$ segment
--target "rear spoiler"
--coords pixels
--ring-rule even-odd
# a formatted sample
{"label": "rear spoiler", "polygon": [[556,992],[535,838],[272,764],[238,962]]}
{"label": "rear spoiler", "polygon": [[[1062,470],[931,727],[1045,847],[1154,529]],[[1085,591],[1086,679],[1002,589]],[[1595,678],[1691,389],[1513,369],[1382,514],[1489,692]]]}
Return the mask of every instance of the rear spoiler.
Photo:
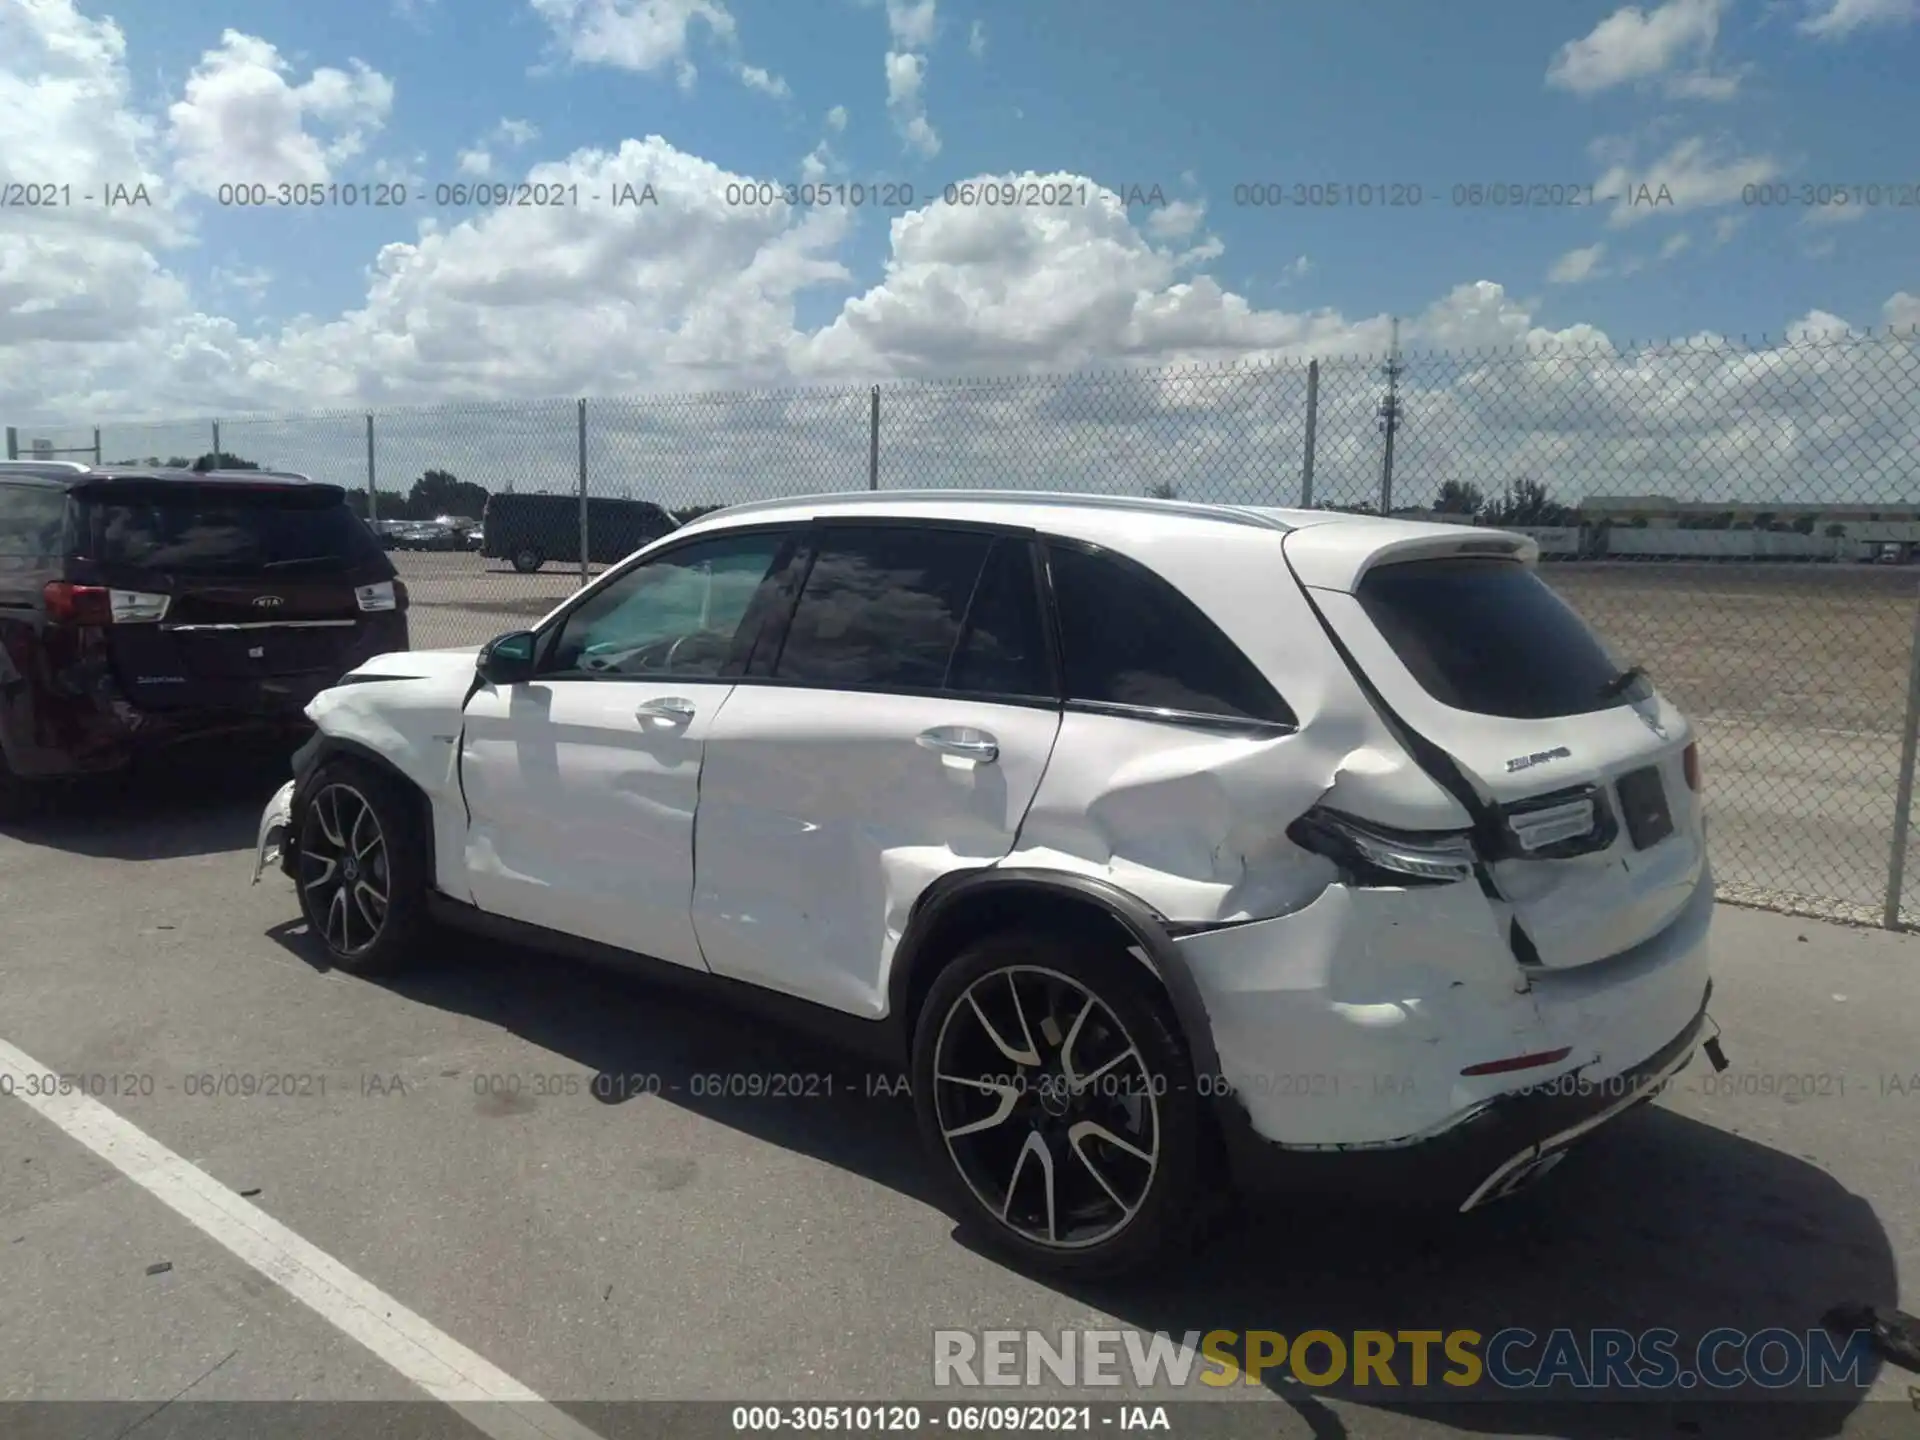
{"label": "rear spoiler", "polygon": [[1507,559],[1530,567],[1538,564],[1539,542],[1518,532],[1420,522],[1392,522],[1363,518],[1349,522],[1312,526],[1289,532],[1284,541],[1287,560],[1303,586],[1353,593],[1371,570],[1379,566],[1417,560],[1478,556]]}

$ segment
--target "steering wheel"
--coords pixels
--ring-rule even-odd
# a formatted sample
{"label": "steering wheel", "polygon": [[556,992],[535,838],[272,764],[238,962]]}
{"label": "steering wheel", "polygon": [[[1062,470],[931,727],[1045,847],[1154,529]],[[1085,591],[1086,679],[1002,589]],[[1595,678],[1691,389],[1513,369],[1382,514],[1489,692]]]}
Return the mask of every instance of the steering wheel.
{"label": "steering wheel", "polygon": [[677,653],[687,637],[681,636],[664,637],[644,643],[618,658],[618,669],[628,673],[660,674],[672,672]]}
{"label": "steering wheel", "polygon": [[695,641],[689,660],[698,662],[702,646],[718,647],[715,659],[724,658],[728,637],[721,632],[706,630],[659,638],[625,650],[608,650],[594,657],[584,667],[600,673],[635,675],[669,675],[676,669],[682,649]]}
{"label": "steering wheel", "polygon": [[670,673],[674,670],[676,657],[682,646],[690,638],[692,634],[684,634],[675,638],[669,646],[663,658],[661,670]]}

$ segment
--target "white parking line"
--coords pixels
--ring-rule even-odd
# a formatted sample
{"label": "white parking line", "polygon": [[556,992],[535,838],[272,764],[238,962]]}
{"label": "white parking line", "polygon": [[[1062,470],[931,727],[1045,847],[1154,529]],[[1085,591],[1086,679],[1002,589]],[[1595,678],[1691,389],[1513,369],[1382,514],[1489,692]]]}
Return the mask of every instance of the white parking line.
{"label": "white parking line", "polygon": [[4,1040],[0,1042],[0,1086],[128,1177],[242,1261],[264,1275],[438,1401],[442,1401],[495,1440],[600,1440],[599,1436],[484,1359],[94,1099],[85,1095],[27,1093],[35,1077],[43,1082],[53,1072]]}

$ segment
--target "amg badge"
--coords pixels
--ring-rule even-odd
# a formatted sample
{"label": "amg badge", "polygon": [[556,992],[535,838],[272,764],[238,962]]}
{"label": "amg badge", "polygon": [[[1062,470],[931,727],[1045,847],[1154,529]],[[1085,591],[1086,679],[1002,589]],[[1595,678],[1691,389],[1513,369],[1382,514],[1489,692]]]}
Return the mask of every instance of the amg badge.
{"label": "amg badge", "polygon": [[1570,758],[1572,752],[1566,747],[1563,746],[1510,759],[1506,763],[1506,773],[1513,773],[1525,770],[1557,759]]}

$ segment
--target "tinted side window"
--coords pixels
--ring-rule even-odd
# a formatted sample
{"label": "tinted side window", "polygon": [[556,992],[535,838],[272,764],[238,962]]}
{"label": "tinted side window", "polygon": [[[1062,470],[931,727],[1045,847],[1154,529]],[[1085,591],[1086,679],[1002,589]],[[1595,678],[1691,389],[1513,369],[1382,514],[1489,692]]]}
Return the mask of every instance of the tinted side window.
{"label": "tinted side window", "polygon": [[57,555],[63,546],[67,499],[64,491],[52,488],[0,484],[0,556],[15,558],[41,558]]}
{"label": "tinted side window", "polygon": [[976,589],[946,680],[946,689],[980,695],[1052,699],[1054,692],[1029,544],[1025,540],[1003,539],[996,542]]}
{"label": "tinted side window", "polygon": [[758,592],[790,541],[781,533],[718,536],[685,546],[634,568],[602,587],[565,617],[542,672],[627,678],[714,678],[733,672],[735,640]]}
{"label": "tinted side window", "polygon": [[824,688],[863,687],[938,689],[943,685],[972,595],[992,544],[991,536],[969,532],[911,527],[834,527],[821,530],[817,553],[796,607],[774,673],[777,678]]}
{"label": "tinted side window", "polygon": [[1252,662],[1190,601],[1171,584],[1136,563],[1108,552],[1057,543],[1049,546],[1049,564],[1061,631],[1067,696],[1071,700],[1182,711],[1195,714],[1293,724],[1295,716]]}

